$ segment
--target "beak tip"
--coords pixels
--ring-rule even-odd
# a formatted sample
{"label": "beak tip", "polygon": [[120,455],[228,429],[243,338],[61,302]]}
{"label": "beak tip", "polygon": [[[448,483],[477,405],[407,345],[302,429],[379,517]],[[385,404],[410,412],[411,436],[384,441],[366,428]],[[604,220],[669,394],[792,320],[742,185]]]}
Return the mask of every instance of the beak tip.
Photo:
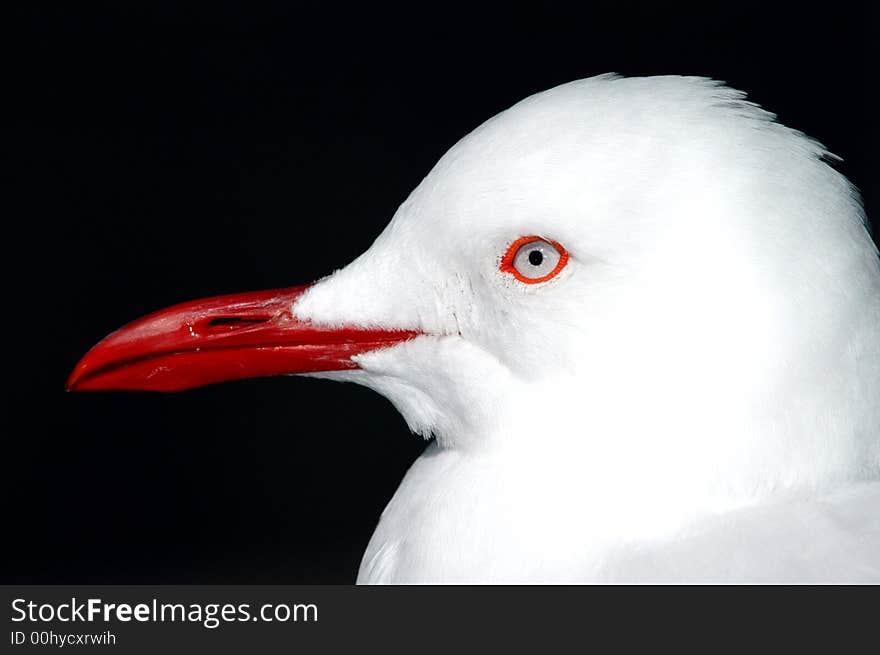
{"label": "beak tip", "polygon": [[92,363],[89,358],[95,348],[93,348],[77,362],[64,384],[64,392],[77,392],[89,389],[87,384],[89,376],[88,373]]}
{"label": "beak tip", "polygon": [[64,385],[64,391],[67,393],[72,392],[79,391],[79,383],[81,380],[81,376],[77,370],[73,370],[75,371],[69,376]]}

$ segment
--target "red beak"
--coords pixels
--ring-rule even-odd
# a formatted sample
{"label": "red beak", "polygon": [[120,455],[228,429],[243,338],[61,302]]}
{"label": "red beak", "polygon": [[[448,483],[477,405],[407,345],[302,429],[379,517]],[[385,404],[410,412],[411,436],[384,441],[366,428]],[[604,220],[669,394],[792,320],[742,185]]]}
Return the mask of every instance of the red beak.
{"label": "red beak", "polygon": [[130,323],[108,336],[91,349],[76,366],[67,383],[67,390],[128,390],[177,391],[230,380],[288,374],[353,369],[357,368],[351,356],[390,346],[416,336],[417,332],[398,330],[320,327],[294,318],[292,312],[293,303],[309,287],[302,287],[220,296],[179,304]]}

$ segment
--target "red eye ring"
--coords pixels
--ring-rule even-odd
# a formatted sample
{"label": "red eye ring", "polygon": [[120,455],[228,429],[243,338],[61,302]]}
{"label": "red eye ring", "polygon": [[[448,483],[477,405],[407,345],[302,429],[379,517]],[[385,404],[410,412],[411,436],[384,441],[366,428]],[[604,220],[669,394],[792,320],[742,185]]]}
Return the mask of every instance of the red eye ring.
{"label": "red eye ring", "polygon": [[[569,255],[563,246],[555,241],[535,235],[519,237],[508,248],[500,263],[499,269],[503,272],[511,274],[519,281],[526,284],[536,284],[545,282],[557,276],[568,263]],[[514,261],[517,254],[522,247],[533,242],[542,242],[551,246],[559,253],[559,259],[554,269],[542,277],[536,278],[530,278],[521,274],[514,265]]]}

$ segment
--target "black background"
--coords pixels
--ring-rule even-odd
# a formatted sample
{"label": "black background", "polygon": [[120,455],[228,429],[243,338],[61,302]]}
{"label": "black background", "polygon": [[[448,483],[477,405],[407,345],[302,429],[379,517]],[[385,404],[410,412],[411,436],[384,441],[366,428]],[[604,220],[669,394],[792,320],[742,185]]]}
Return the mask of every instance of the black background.
{"label": "black background", "polygon": [[845,159],[837,166],[862,190],[869,217],[879,203],[873,151],[876,109],[869,94],[877,79],[868,46],[879,37],[874,17],[859,5],[832,3],[786,7],[743,2],[669,9],[631,3],[466,7],[429,3],[383,10],[291,3],[189,6],[155,3],[33,3],[7,23],[14,33],[4,81],[5,104],[14,111],[6,151],[13,165],[5,212],[4,412],[2,521],[7,549],[0,583],[351,583],[372,528],[407,467],[424,447],[385,400],[360,387],[296,378],[242,381],[175,395],[63,393],[64,380],[80,356],[105,334],[146,312],[189,298],[308,282],[343,265],[366,248],[410,191],[448,147],[479,123],[527,95],[567,81],[611,71],[627,74],[697,74],[723,79]]}

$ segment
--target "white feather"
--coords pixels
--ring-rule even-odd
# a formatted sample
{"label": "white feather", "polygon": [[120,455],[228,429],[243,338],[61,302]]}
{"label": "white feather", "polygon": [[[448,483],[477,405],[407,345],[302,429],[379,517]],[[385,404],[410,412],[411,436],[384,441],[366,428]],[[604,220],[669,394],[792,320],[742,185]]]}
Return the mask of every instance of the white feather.
{"label": "white feather", "polygon": [[[880,442],[880,267],[855,190],[827,163],[824,148],[717,82],[687,77],[623,78],[605,75],[564,85],[528,98],[488,121],[453,147],[417,187],[367,253],[312,288],[293,308],[298,317],[320,323],[419,329],[427,334],[402,345],[358,356],[361,370],[324,375],[370,386],[391,399],[414,432],[437,438],[410,470],[386,510],[364,557],[359,582],[601,581],[616,580],[880,580],[879,493]],[[508,244],[526,234],[560,241],[572,257],[562,274],[544,285],[523,285],[498,268]],[[797,543],[815,542],[816,560]]]}

